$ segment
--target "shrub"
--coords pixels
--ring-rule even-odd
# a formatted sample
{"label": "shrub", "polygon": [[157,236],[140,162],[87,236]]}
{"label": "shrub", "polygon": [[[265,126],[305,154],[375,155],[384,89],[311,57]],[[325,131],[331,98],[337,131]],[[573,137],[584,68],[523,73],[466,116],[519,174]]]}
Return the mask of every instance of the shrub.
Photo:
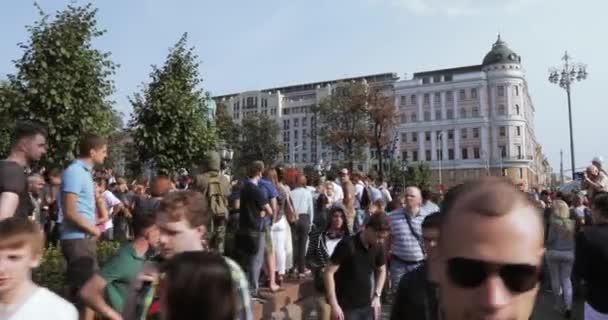
{"label": "shrub", "polygon": [[[34,270],[32,277],[34,282],[41,286],[45,287],[54,292],[61,295],[65,294],[66,278],[66,263],[60,248],[51,246],[45,250],[39,267]],[[120,246],[120,242],[102,241],[97,244],[97,255],[100,266],[104,264],[107,259],[115,254],[118,250]]]}

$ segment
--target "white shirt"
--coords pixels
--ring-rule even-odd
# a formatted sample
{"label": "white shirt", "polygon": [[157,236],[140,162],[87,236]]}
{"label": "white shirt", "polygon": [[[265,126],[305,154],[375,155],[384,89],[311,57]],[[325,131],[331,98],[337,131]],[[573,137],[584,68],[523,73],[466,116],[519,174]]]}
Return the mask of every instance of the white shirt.
{"label": "white shirt", "polygon": [[383,199],[386,205],[390,204],[393,200],[391,195],[389,191],[386,189],[384,188],[380,189],[380,190],[382,194]]}
{"label": "white shirt", "polygon": [[342,239],[342,238],[335,239],[331,239],[326,236],[325,237],[325,242],[327,249],[328,256],[331,257],[335,249],[338,244]]}
{"label": "white shirt", "polygon": [[314,209],[313,202],[312,194],[307,188],[299,187],[290,192],[294,208],[296,214],[300,215],[303,214],[308,214],[312,224],[313,218],[313,207]]}
{"label": "white shirt", "polygon": [[113,210],[114,206],[115,206],[121,203],[121,202],[111,191],[107,190],[102,193],[102,197],[104,201],[107,212],[108,210],[109,220],[104,224],[105,230],[109,229],[113,227],[112,219],[113,215]]}
{"label": "white shirt", "polygon": [[39,287],[18,309],[8,320],[31,320],[35,319],[54,320],[74,320],[78,319],[78,314],[75,307],[54,293],[43,287]]}
{"label": "white shirt", "polygon": [[355,208],[359,208],[362,206],[360,205],[365,187],[365,186],[362,182],[358,182],[354,187],[355,187],[355,205],[354,203]]}
{"label": "white shirt", "polygon": [[344,197],[343,190],[343,189],[340,184],[336,183],[337,182],[332,182],[333,184],[334,194],[332,198],[332,203],[338,203],[342,202]]}

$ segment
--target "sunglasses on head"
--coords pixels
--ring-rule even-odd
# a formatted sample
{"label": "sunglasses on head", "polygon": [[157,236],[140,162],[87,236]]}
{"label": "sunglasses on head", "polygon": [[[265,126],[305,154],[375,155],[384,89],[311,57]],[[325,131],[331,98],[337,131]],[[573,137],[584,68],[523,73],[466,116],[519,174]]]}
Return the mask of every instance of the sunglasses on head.
{"label": "sunglasses on head", "polygon": [[514,293],[522,293],[534,289],[541,278],[541,267],[527,264],[501,264],[466,258],[456,257],[447,260],[447,274],[451,282],[457,286],[464,288],[476,288],[483,284],[492,273],[497,273],[507,288]]}

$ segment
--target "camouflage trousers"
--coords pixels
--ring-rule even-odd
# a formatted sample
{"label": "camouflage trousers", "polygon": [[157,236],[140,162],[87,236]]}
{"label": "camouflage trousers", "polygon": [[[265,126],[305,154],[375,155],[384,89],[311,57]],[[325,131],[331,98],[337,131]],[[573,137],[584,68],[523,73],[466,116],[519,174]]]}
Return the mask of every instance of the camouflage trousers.
{"label": "camouflage trousers", "polygon": [[223,255],[225,253],[226,235],[226,217],[214,217],[211,221],[210,233],[210,237],[209,242],[210,247],[213,251]]}

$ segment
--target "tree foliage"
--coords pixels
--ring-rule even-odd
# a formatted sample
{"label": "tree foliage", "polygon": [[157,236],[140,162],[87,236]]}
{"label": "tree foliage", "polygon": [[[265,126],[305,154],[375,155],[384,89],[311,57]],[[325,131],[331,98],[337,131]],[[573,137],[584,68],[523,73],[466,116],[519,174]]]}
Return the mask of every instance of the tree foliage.
{"label": "tree foliage", "polygon": [[366,97],[366,108],[368,115],[371,129],[369,133],[369,143],[375,150],[378,161],[378,178],[383,181],[384,175],[384,169],[383,160],[391,144],[391,135],[397,115],[397,109],[394,103],[394,99],[387,95],[378,88],[370,88]]}
{"label": "tree foliage", "polygon": [[237,167],[244,168],[254,161],[259,160],[263,161],[267,166],[274,165],[277,160],[282,150],[282,146],[277,137],[280,132],[280,127],[274,120],[265,115],[258,114],[248,116],[244,119],[238,129],[240,133],[239,141],[236,148],[235,163]]}
{"label": "tree foliage", "polygon": [[239,125],[234,122],[232,118],[228,112],[226,105],[222,103],[218,103],[216,108],[215,121],[215,126],[217,133],[218,137],[226,146],[230,148],[235,149],[238,143],[239,139]]}
{"label": "tree foliage", "polygon": [[364,148],[368,140],[368,128],[366,104],[367,86],[361,83],[353,83],[343,86],[337,86],[331,96],[323,100],[319,105],[314,107],[313,110],[318,116],[320,128],[320,136],[324,144],[328,145],[335,151],[343,155],[344,160],[348,162],[349,169],[352,170],[356,161],[362,158]]}
{"label": "tree foliage", "polygon": [[398,163],[392,163],[391,169],[390,180],[391,185],[396,186],[401,190],[408,186],[416,186],[423,190],[431,190],[433,180],[432,179],[432,172],[429,164],[425,162],[416,162],[418,163],[409,164],[406,170]]}
{"label": "tree foliage", "polygon": [[152,66],[149,84],[145,85],[142,92],[135,94],[130,100],[133,107],[132,119],[130,125],[140,161],[149,163],[157,170],[172,172],[180,168],[191,168],[197,166],[205,152],[215,146],[216,138],[214,128],[208,125],[206,119],[207,109],[206,104],[207,96],[200,87],[202,80],[199,75],[198,68],[198,57],[194,52],[194,47],[187,47],[187,34],[184,34],[173,48],[171,48],[163,67]]}
{"label": "tree foliage", "polygon": [[21,58],[14,61],[17,72],[8,76],[8,86],[0,93],[0,103],[1,113],[13,120],[25,119],[39,122],[47,127],[49,134],[46,162],[56,165],[64,165],[74,157],[78,141],[84,133],[96,133],[107,136],[116,130],[113,120],[117,115],[112,108],[113,102],[108,99],[115,89],[111,77],[118,66],[111,61],[109,52],[102,52],[93,48],[92,41],[106,32],[97,28],[96,10],[89,4],[85,6],[68,5],[66,9],[57,12],[53,20],[37,6],[41,18],[31,26],[26,27],[30,37],[28,41],[19,45],[24,51]]}

